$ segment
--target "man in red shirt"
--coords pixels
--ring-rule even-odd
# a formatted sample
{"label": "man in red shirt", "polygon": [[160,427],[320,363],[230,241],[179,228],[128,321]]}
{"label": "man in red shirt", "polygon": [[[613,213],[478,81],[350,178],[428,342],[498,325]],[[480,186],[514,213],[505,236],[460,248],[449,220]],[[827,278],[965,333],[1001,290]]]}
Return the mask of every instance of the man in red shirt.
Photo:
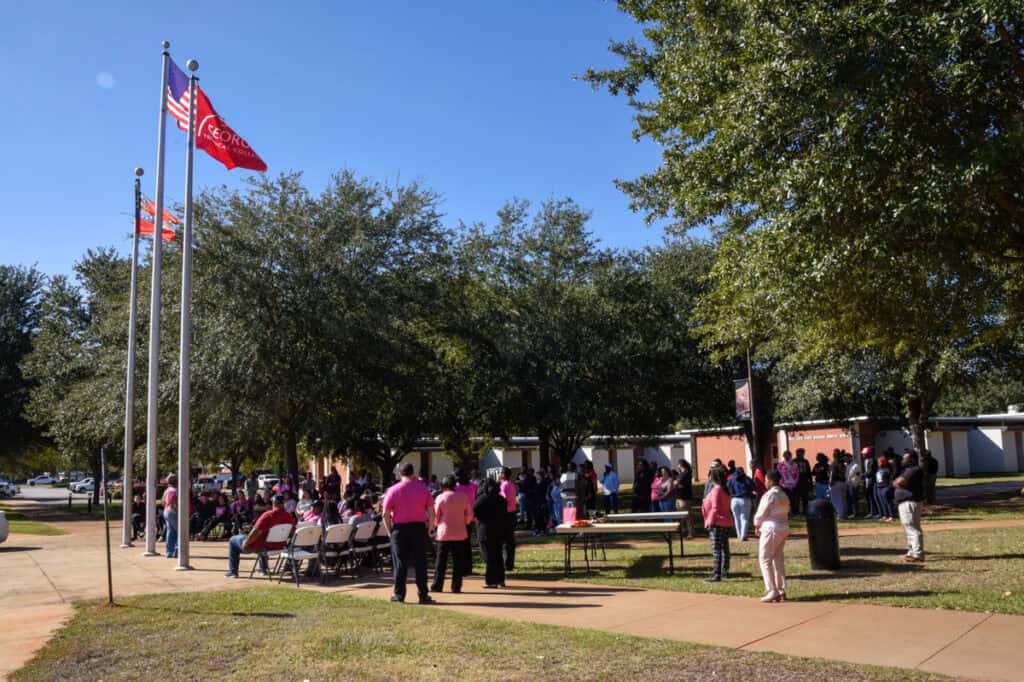
{"label": "man in red shirt", "polygon": [[393,485],[387,490],[382,504],[384,524],[390,534],[394,579],[394,593],[390,600],[394,602],[403,602],[406,595],[406,583],[410,562],[414,568],[420,604],[430,604],[434,603],[428,592],[426,555],[429,539],[429,533],[434,523],[433,499],[427,487],[414,478],[415,468],[410,463],[403,466],[400,472],[401,481]]}
{"label": "man in red shirt", "polygon": [[[280,549],[287,543],[266,543],[266,535],[272,527],[282,524],[296,525],[295,517],[284,509],[284,497],[278,493],[272,497],[272,508],[264,513],[259,517],[248,535],[241,534],[233,536],[229,542],[229,568],[224,577],[237,578],[241,554]],[[267,569],[265,557],[261,557],[261,572],[265,573]]]}

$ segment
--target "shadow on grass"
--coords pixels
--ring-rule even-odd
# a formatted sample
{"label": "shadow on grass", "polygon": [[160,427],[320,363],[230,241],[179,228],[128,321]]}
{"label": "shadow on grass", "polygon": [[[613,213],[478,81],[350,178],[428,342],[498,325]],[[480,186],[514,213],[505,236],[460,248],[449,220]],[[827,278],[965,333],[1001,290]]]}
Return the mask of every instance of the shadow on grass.
{"label": "shadow on grass", "polygon": [[29,546],[0,546],[0,554],[30,551],[38,551],[42,549],[41,547]]}
{"label": "shadow on grass", "polygon": [[291,613],[269,612],[246,612],[206,611],[172,608],[156,606],[144,606],[129,604],[115,603],[113,608],[119,608],[142,611],[169,613],[181,613],[206,616],[221,616],[244,617],[275,619],[293,619],[297,617],[296,614]]}
{"label": "shadow on grass", "polygon": [[951,555],[949,558],[958,560],[967,561],[992,560],[1024,559],[1024,553],[1009,553],[1007,554],[983,555]]}
{"label": "shadow on grass", "polygon": [[918,564],[901,564],[863,559],[849,559],[841,561],[841,568],[837,571],[833,571],[825,573],[808,573],[791,575],[790,578],[811,581],[824,581],[844,577],[877,577],[883,574],[914,572],[923,568]]}
{"label": "shadow on grass", "polygon": [[869,547],[841,547],[840,552],[841,556],[877,556],[881,555],[890,556],[900,556],[906,554],[907,549],[893,548]]}
{"label": "shadow on grass", "polygon": [[916,590],[902,591],[892,590],[890,591],[875,591],[843,592],[809,595],[789,600],[804,602],[837,601],[837,602],[866,599],[910,597],[932,597],[941,593],[928,590]]}
{"label": "shadow on grass", "polygon": [[[523,601],[509,600],[511,601],[492,601],[472,602],[469,606],[478,607],[502,608],[511,609],[540,609],[553,610],[568,609],[591,608],[602,608],[601,604],[590,604],[568,603],[561,602],[557,603],[547,602]],[[444,604],[443,602],[438,605],[445,606],[463,606],[459,604]]]}
{"label": "shadow on grass", "polygon": [[[568,586],[560,587],[537,587],[522,585],[512,585],[504,589],[508,592],[543,592],[553,596],[597,596],[609,594],[631,592],[641,592],[646,591],[641,588],[619,587],[597,587],[593,586],[581,587],[572,587]],[[525,577],[517,574],[515,577],[520,578]]]}

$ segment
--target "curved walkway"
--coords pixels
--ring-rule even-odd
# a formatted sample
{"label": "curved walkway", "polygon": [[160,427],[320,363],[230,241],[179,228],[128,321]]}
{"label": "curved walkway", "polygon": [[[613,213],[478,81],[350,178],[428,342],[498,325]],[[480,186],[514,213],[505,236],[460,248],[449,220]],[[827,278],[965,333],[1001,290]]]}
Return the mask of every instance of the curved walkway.
{"label": "curved walkway", "polygon": [[[910,668],[975,679],[1018,680],[1024,667],[1024,617],[992,614],[820,602],[792,602],[767,606],[752,598],[551,582],[511,581],[505,591],[483,590],[478,579],[470,578],[462,595],[440,594],[440,607],[493,617],[593,629],[625,634],[683,640],[753,651],[769,651],[802,656],[822,656],[859,663]],[[58,524],[70,534],[52,537],[13,535],[0,549],[0,605],[0,677],[24,665],[71,616],[73,601],[106,597],[106,577],[102,522],[86,520]],[[175,562],[161,557],[142,558],[141,548],[119,549],[120,524],[111,524],[115,596],[174,591],[241,589],[268,584],[264,581],[223,579],[226,562],[226,542],[192,544],[194,571],[175,571]],[[303,585],[303,589],[325,589],[384,599],[391,594],[386,578],[354,584],[345,581],[327,588]],[[881,625],[891,629],[895,623],[900,645],[892,647],[836,646],[836,632],[847,642],[872,642]],[[1022,520],[952,524],[959,528],[1024,524]]]}

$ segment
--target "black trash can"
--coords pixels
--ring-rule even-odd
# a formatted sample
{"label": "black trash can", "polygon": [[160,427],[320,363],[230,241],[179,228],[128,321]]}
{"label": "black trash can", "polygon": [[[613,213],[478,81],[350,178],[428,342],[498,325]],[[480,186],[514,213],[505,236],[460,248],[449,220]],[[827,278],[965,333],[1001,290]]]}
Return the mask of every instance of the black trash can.
{"label": "black trash can", "polygon": [[838,570],[840,566],[838,532],[834,508],[828,500],[816,500],[809,503],[806,519],[810,559],[812,568],[819,570]]}

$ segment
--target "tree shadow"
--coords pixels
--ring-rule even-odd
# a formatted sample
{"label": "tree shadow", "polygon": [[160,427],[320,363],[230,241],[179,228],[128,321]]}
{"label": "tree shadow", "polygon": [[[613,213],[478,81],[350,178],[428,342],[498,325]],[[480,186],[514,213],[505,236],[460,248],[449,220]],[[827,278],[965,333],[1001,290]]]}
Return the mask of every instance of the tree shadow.
{"label": "tree shadow", "polygon": [[510,601],[501,601],[473,602],[465,604],[455,603],[439,603],[440,606],[450,606],[457,607],[466,606],[513,609],[556,609],[601,608],[602,604],[587,604],[560,602],[555,603],[551,602],[521,601],[512,600]]}
{"label": "tree shadow", "polygon": [[832,601],[845,601],[891,597],[895,598],[904,597],[931,597],[940,593],[928,590],[914,590],[902,591],[892,590],[890,591],[875,591],[841,592],[803,596],[789,601],[811,602]]}
{"label": "tree shadow", "polygon": [[905,555],[907,550],[898,548],[862,547],[842,547],[840,551],[841,556],[855,556],[870,555],[898,556]]}
{"label": "tree shadow", "polygon": [[840,567],[837,571],[818,573],[790,574],[788,578],[811,581],[817,581],[832,580],[846,576],[869,577],[877,577],[885,574],[914,572],[924,568],[919,564],[904,564],[863,559],[841,560]]}
{"label": "tree shadow", "polygon": [[39,551],[44,549],[40,547],[28,546],[0,546],[0,554],[6,553],[10,553],[30,551]]}
{"label": "tree shadow", "polygon": [[948,558],[964,561],[995,560],[1014,559],[1024,559],[1024,553],[1008,553],[1006,554],[982,555],[952,555]]}

